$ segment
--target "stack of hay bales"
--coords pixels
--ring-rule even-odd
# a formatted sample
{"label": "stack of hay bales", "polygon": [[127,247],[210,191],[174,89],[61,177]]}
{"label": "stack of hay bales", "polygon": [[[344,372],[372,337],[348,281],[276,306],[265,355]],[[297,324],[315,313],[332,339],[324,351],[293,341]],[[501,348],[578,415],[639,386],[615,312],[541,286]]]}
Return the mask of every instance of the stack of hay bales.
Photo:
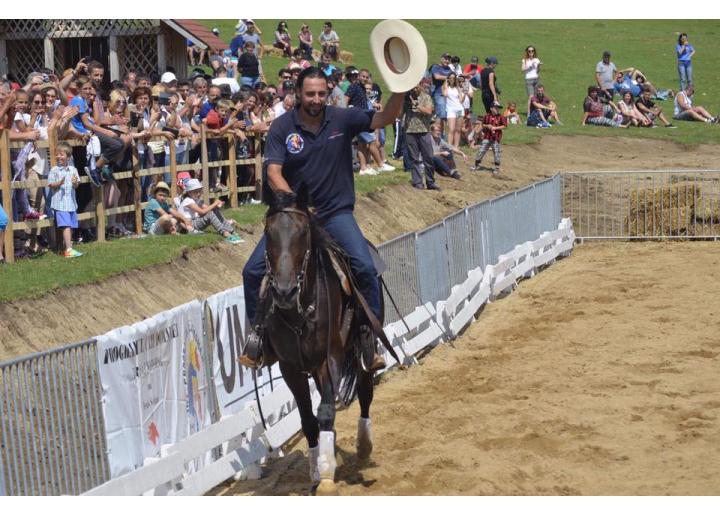
{"label": "stack of hay bales", "polygon": [[696,205],[700,205],[701,188],[696,183],[685,182],[662,186],[658,188],[638,189],[631,191],[629,212],[626,222],[628,236],[663,236],[694,235],[695,219],[696,215],[695,211]]}

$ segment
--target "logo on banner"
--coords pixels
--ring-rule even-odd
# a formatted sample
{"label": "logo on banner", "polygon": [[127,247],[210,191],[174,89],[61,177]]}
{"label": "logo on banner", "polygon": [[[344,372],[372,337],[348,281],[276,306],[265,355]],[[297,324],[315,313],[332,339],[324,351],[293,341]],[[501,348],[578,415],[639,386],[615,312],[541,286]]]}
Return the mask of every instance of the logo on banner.
{"label": "logo on banner", "polygon": [[196,432],[203,425],[204,417],[204,411],[202,403],[202,396],[200,390],[199,377],[201,370],[201,355],[195,337],[188,342],[187,349],[188,354],[187,385],[188,411],[191,425],[194,425]]}
{"label": "logo on banner", "polygon": [[293,154],[298,154],[303,150],[304,146],[304,141],[302,137],[297,133],[292,133],[285,139],[286,147],[289,152]]}
{"label": "logo on banner", "polygon": [[153,445],[157,445],[158,440],[160,435],[156,425],[155,422],[151,422],[149,426],[148,433],[148,438],[152,443]]}

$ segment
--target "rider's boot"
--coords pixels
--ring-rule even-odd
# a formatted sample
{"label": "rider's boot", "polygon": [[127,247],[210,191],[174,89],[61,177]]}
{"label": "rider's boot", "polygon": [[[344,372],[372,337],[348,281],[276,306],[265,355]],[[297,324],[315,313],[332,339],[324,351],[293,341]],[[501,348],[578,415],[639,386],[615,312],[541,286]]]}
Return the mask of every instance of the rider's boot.
{"label": "rider's boot", "polygon": [[360,347],[361,362],[362,366],[365,371],[372,372],[378,371],[384,369],[386,365],[385,359],[377,353],[376,340],[375,336],[371,328],[366,325],[360,327],[361,333],[360,341],[361,349]]}

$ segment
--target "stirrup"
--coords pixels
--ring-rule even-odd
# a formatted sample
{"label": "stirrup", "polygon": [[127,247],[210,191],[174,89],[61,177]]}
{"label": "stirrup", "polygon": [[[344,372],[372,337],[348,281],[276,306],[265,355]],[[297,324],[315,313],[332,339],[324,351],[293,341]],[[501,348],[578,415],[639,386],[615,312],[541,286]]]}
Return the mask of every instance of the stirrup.
{"label": "stirrup", "polygon": [[246,339],[245,346],[241,355],[237,359],[239,363],[246,367],[253,369],[258,369],[263,366],[264,362],[263,345],[262,337],[259,333],[258,328],[253,328],[249,333]]}
{"label": "stirrup", "polygon": [[386,367],[386,362],[384,358],[376,352],[376,347],[375,336],[370,327],[363,325],[361,328],[360,347],[359,351],[360,357],[360,362],[361,366],[364,371],[373,373],[383,369]]}

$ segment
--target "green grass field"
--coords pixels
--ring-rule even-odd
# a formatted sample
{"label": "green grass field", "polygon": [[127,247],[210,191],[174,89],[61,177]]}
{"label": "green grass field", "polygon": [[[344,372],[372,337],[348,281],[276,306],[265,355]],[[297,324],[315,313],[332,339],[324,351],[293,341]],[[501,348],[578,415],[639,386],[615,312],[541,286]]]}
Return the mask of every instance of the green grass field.
{"label": "green grass field", "polygon": [[[709,127],[699,123],[679,122],[677,130],[630,129],[626,131],[581,126],[582,104],[588,86],[595,84],[594,69],[604,50],[610,50],[619,69],[632,66],[641,69],[658,88],[679,89],[674,48],[679,32],[687,32],[697,52],[692,61],[696,87],[695,104],[704,106],[713,113],[720,111],[720,83],[717,79],[718,59],[720,52],[720,20],[512,20],[492,21],[470,20],[408,20],[422,33],[428,46],[430,66],[445,51],[460,57],[464,66],[474,54],[483,59],[491,54],[498,58],[497,74],[503,104],[515,100],[522,113],[527,100],[520,65],[525,46],[534,45],[542,62],[541,81],[546,87],[546,93],[558,103],[563,126],[549,129],[552,133],[641,137],[673,140],[687,144],[720,142],[720,126]],[[375,77],[380,78],[369,50],[369,34],[378,20],[350,20],[334,19],[333,25],[341,40],[341,48],[354,53],[353,65],[369,68]],[[542,130],[524,127],[513,127],[505,133],[504,143],[534,143]],[[308,23],[316,40],[324,20],[287,20],[293,44],[297,45],[297,33],[302,22]],[[218,27],[225,42],[233,38],[236,20],[202,20],[209,27]],[[263,63],[267,79],[276,83],[277,71],[288,61],[269,56]],[[254,20],[262,31],[263,44],[271,44],[278,20]],[[672,116],[672,100],[658,103]],[[482,104],[475,101],[474,110],[479,113],[482,109]]]}

